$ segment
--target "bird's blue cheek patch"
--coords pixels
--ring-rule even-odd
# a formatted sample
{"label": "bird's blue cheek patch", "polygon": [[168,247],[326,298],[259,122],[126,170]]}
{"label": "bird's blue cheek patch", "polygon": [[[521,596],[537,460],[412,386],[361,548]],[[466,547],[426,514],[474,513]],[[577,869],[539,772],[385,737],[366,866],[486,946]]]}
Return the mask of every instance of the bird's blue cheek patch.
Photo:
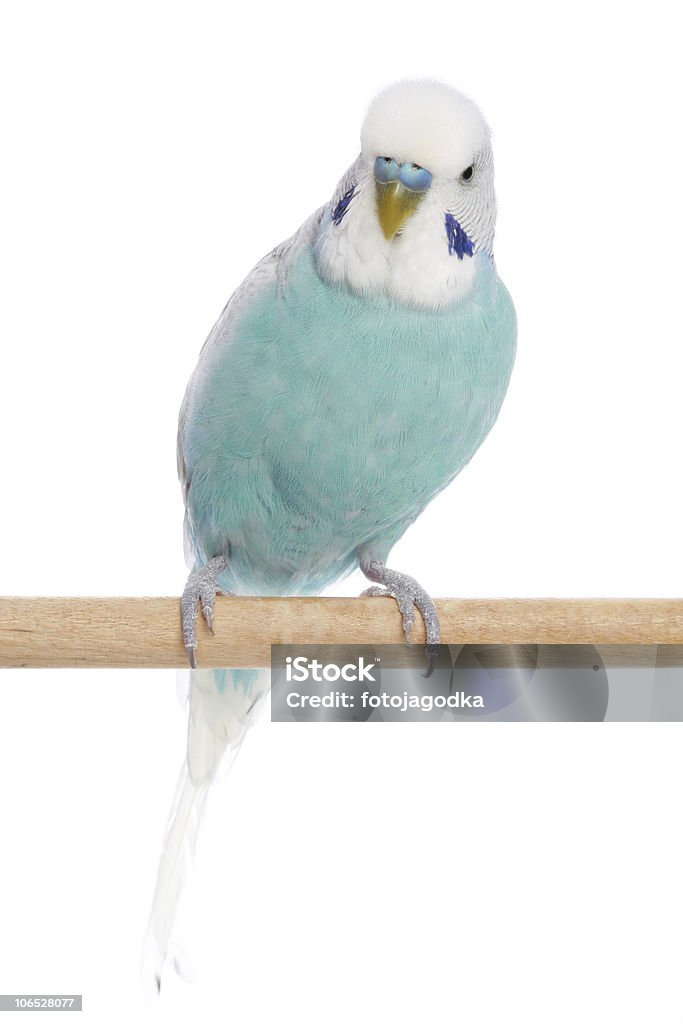
{"label": "bird's blue cheek patch", "polygon": [[332,218],[335,225],[339,225],[342,221],[354,196],[356,186],[354,185],[349,189],[348,189],[336,205],[332,214]]}
{"label": "bird's blue cheek patch", "polygon": [[458,259],[462,260],[465,255],[472,257],[474,253],[474,245],[472,241],[456,219],[449,213],[445,213],[445,224],[448,243],[448,250],[450,255],[457,255]]}

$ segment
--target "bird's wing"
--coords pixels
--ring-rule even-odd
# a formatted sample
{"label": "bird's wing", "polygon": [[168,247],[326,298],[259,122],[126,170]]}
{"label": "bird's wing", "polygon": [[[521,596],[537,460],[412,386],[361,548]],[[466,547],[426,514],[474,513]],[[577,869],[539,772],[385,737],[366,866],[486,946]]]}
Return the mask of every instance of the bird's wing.
{"label": "bird's wing", "polygon": [[314,241],[321,220],[329,204],[320,208],[308,218],[293,236],[278,245],[255,266],[228,301],[206,340],[201,350],[197,367],[188,384],[179,414],[177,453],[178,473],[185,503],[190,483],[190,470],[185,456],[184,439],[189,400],[192,395],[197,374],[201,372],[203,358],[208,350],[215,345],[225,344],[231,336],[233,322],[240,310],[250,303],[257,294],[276,281],[284,288],[289,267],[293,265],[301,249]]}

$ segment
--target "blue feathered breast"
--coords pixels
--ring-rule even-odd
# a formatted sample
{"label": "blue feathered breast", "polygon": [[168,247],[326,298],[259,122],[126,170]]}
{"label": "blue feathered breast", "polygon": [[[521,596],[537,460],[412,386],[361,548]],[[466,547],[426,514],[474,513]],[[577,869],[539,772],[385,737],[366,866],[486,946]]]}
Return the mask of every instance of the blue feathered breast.
{"label": "blue feathered breast", "polygon": [[238,593],[314,593],[356,566],[358,547],[368,544],[381,559],[426,505],[468,462],[494,423],[506,391],[514,359],[516,326],[513,303],[487,255],[479,255],[475,286],[467,298],[438,313],[396,305],[384,296],[358,296],[323,281],[317,272],[313,252],[307,246],[290,269],[284,289],[274,280],[237,312],[228,340],[208,349],[188,412],[182,442],[189,475],[188,518],[190,536],[199,562],[229,547],[230,565],[220,584]]}

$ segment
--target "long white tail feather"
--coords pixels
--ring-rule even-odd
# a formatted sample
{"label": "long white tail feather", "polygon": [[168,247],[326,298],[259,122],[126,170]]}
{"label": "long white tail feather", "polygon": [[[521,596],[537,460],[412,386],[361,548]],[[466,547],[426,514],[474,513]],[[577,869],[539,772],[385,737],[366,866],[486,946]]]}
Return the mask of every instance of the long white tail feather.
{"label": "long white tail feather", "polygon": [[171,958],[177,972],[188,981],[192,973],[186,957],[171,938],[178,904],[195,849],[207,794],[219,768],[227,769],[234,759],[257,708],[269,685],[269,672],[258,672],[250,686],[235,685],[232,673],[225,670],[195,670],[190,673],[190,705],[187,758],[180,773],[166,831],[143,951],[143,983],[149,995],[158,995],[164,963]]}
{"label": "long white tail feather", "polygon": [[186,709],[189,703],[190,695],[191,677],[191,673],[189,669],[180,669],[176,671],[176,693],[178,701],[182,708]]}
{"label": "long white tail feather", "polygon": [[195,783],[212,782],[227,747],[238,745],[243,737],[255,702],[269,683],[269,672],[254,673],[254,679],[251,686],[235,685],[235,673],[225,670],[196,670],[191,673],[190,709],[188,731],[188,764],[190,776]]}

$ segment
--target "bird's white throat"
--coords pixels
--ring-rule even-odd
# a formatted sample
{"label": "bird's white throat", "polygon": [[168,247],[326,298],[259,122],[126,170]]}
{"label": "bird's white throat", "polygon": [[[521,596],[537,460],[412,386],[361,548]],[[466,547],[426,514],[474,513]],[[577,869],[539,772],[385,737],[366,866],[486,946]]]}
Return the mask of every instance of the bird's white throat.
{"label": "bird's white throat", "polygon": [[339,224],[334,222],[331,209],[325,211],[320,223],[315,243],[316,260],[321,276],[331,283],[345,285],[358,294],[384,294],[401,304],[428,309],[442,309],[464,298],[471,291],[477,271],[478,258],[469,256],[459,258],[449,252],[442,200],[437,190],[424,196],[418,209],[409,219],[396,237],[390,240],[385,238],[376,215],[374,183],[366,179],[356,186],[349,210]]}

